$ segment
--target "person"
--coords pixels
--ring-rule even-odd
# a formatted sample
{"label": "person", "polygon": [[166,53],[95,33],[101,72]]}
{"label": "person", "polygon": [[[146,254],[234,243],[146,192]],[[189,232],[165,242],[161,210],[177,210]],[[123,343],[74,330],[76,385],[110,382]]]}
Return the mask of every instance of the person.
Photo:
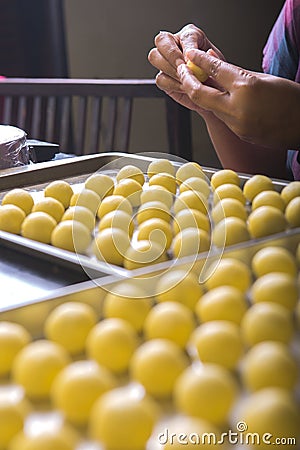
{"label": "person", "polygon": [[[300,179],[299,149],[300,143],[300,0],[286,0],[270,34],[263,53],[263,73],[250,71],[227,62],[221,51],[211,43],[203,31],[193,24],[186,25],[178,33],[160,32],[155,38],[155,47],[148,53],[148,60],[159,71],[156,77],[156,85],[176,101],[188,108],[197,112],[205,121],[212,142],[223,167],[246,173],[261,173],[272,177]],[[207,81],[201,83],[186,64],[188,60],[203,69],[209,77]],[[293,150],[288,159],[291,166],[287,167],[287,150]]]}

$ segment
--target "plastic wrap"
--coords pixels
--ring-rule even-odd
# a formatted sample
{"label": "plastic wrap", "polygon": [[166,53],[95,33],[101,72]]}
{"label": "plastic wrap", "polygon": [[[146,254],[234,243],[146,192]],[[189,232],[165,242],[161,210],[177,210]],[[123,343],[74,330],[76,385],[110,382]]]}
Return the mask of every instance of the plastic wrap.
{"label": "plastic wrap", "polygon": [[23,130],[13,126],[7,125],[0,125],[0,169],[5,169],[13,167],[23,166],[29,163],[29,150],[26,139],[26,134]]}

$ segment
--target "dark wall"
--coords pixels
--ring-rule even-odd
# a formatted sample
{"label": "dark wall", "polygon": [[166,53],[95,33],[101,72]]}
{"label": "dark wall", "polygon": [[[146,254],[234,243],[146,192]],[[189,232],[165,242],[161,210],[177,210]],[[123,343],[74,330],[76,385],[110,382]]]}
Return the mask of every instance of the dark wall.
{"label": "dark wall", "polygon": [[6,76],[13,77],[64,77],[68,76],[68,68],[65,36],[64,13],[64,3],[60,0],[1,0],[0,27],[0,73]]}

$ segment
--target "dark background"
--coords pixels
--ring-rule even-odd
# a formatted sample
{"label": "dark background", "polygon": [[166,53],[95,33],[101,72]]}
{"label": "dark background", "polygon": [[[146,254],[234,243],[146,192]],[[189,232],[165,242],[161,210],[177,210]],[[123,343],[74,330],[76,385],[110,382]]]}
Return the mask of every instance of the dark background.
{"label": "dark background", "polygon": [[[118,0],[0,0],[1,11],[0,18],[0,74],[11,77],[63,77],[86,78],[153,78],[156,72],[147,60],[147,53],[153,45],[153,38],[161,29],[175,32],[188,23],[194,23],[203,29],[211,41],[220,49],[229,61],[252,70],[261,70],[262,49],[273,24],[284,2],[283,0],[185,0],[180,2],[176,0],[129,0],[125,2]],[[140,101],[135,111],[137,125],[134,129],[131,152],[163,151],[166,146],[166,135],[163,123],[164,112],[156,102],[149,106]],[[194,160],[209,166],[218,166],[218,162],[201,119],[196,114],[193,118],[193,138]],[[140,110],[147,108],[147,120],[142,123],[138,123]],[[142,138],[146,134],[154,137],[149,142]]]}

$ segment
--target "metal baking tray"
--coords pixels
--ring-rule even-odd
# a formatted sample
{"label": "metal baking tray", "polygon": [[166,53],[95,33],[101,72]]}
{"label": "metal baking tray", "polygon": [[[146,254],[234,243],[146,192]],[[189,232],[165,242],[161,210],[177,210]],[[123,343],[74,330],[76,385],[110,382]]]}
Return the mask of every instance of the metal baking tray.
{"label": "metal baking tray", "polygon": [[[53,292],[40,301],[25,302],[22,306],[18,305],[14,305],[6,306],[0,305],[0,321],[5,320],[16,322],[26,327],[35,339],[41,338],[43,334],[44,323],[49,313],[57,306],[68,301],[83,301],[93,306],[101,319],[101,313],[103,300],[106,292],[113,292],[120,280],[113,276],[108,276],[80,283],[74,286],[68,286]],[[228,255],[236,257],[245,262],[249,262],[249,258],[263,245],[277,244],[295,252],[295,246],[300,240],[300,231],[293,230],[288,237],[284,236],[276,239],[267,239],[262,242],[250,242],[247,246],[242,248],[239,246],[234,253],[232,250],[227,249]],[[132,271],[130,281],[134,283],[141,283],[148,296],[153,296],[153,289],[156,282],[152,279],[157,275],[158,279],[164,271],[169,269],[165,263],[156,267],[156,272],[149,266],[143,274]],[[33,411],[33,415],[28,417],[26,422],[26,426],[34,426],[34,420],[38,420],[40,424],[46,424],[55,418],[56,412],[52,410],[50,404],[41,410],[38,409]],[[157,441],[159,433],[164,430],[168,422],[164,422],[164,416],[162,416],[162,421],[157,424],[157,428],[154,429],[153,434],[144,450],[157,450],[161,449]],[[82,442],[76,449],[95,450],[104,450],[102,446],[88,440],[83,428]],[[170,405],[161,403],[162,413],[166,412],[167,420],[175,414]],[[299,332],[295,337],[295,343],[294,347],[297,360],[299,361],[300,356],[299,349]],[[202,255],[198,255],[197,260],[201,267],[206,258]],[[187,261],[178,261],[178,268],[184,268]],[[237,450],[244,450],[241,446],[237,445]],[[235,423],[234,419],[235,417],[233,412],[232,422]],[[196,265],[192,270],[198,270]],[[121,382],[125,385],[126,379]],[[1,388],[6,388],[4,383]],[[212,258],[211,256],[208,261],[211,262]],[[298,383],[297,393],[299,388]]]}
{"label": "metal baking tray", "polygon": [[[120,267],[111,265],[85,255],[80,255],[24,238],[20,236],[0,231],[0,250],[1,254],[0,273],[0,279],[4,282],[6,303],[10,304],[15,297],[23,301],[28,299],[41,298],[51,291],[67,285],[112,274],[118,277],[130,277],[132,272]],[[116,152],[111,152],[64,159],[45,163],[31,164],[25,167],[7,169],[0,172],[0,200],[7,191],[16,187],[23,187],[37,194],[52,180],[63,179],[74,185],[83,183],[89,175],[100,170],[113,176],[125,165],[130,164],[136,165],[145,173],[150,162],[159,157],[169,158],[178,167],[185,161],[175,156],[157,153],[137,154],[128,154]],[[282,180],[273,180],[276,189],[280,191],[287,183]],[[204,167],[203,169],[209,180],[216,169]],[[242,184],[250,177],[245,174],[239,174]],[[175,262],[169,261],[164,265],[172,266]],[[144,270],[153,272],[153,266]]]}

